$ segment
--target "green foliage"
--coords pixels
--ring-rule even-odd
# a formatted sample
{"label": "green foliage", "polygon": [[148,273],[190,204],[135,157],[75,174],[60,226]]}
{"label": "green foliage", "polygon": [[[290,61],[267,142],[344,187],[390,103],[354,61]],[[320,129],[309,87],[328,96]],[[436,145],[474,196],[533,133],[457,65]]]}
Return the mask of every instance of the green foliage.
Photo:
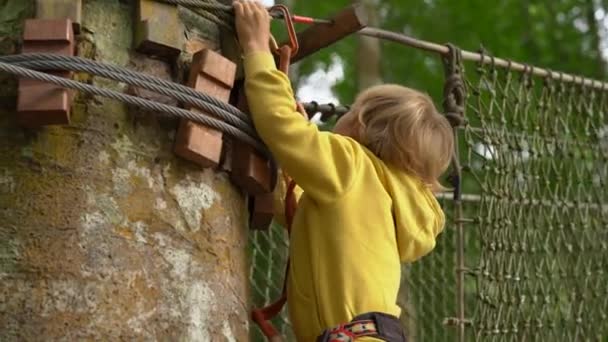
{"label": "green foliage", "polygon": [[[598,47],[599,35],[588,28],[598,26],[590,22],[594,11],[592,0],[513,0],[495,1],[473,0],[434,0],[416,1],[388,0],[379,2],[377,7],[381,20],[381,28],[404,33],[420,39],[441,43],[452,42],[463,49],[474,51],[482,46],[495,55],[543,67],[600,79],[605,76],[604,63],[601,59]],[[384,81],[407,85],[426,91],[439,101],[441,95],[443,72],[440,59],[437,55],[389,42],[382,42],[383,62],[382,69]],[[332,54],[337,54],[344,61],[345,79],[334,87],[342,103],[351,103],[356,93],[356,37],[349,37],[341,42],[320,52],[300,63],[300,76],[309,74],[320,64],[328,67]],[[294,12],[299,14],[318,17],[326,17],[348,5],[350,1],[341,0],[337,1],[296,1]]]}

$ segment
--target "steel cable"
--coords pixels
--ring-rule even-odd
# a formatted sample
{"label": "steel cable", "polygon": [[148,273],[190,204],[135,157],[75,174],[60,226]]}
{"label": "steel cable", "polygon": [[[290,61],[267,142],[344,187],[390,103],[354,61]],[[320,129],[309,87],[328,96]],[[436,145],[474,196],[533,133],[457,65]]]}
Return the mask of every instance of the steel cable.
{"label": "steel cable", "polygon": [[133,71],[123,67],[107,64],[76,56],[71,57],[58,55],[47,53],[35,53],[31,54],[21,54],[4,56],[0,56],[0,62],[8,63],[37,61],[70,62],[75,62],[83,65],[90,66],[121,74],[172,90],[184,93],[188,95],[206,102],[222,110],[214,113],[224,120],[230,120],[223,111],[238,117],[242,121],[252,126],[251,120],[248,115],[244,113],[237,108],[204,93],[195,90],[189,87],[173,82],[156,77]]}
{"label": "steel cable", "polygon": [[222,113],[222,119],[233,126],[243,131],[256,139],[258,138],[257,132],[252,128],[250,124],[229,113],[211,105],[201,100],[174,90],[159,86],[131,77],[114,72],[101,69],[73,62],[55,62],[30,61],[26,62],[22,62],[12,63],[15,65],[30,69],[46,71],[51,70],[61,70],[87,72],[87,73],[122,82],[168,96],[184,103],[188,105],[196,107],[206,112],[215,114]]}
{"label": "steel cable", "polygon": [[221,131],[251,145],[266,157],[270,158],[270,154],[266,147],[258,140],[235,127],[212,117],[196,113],[186,110],[154,101],[140,98],[115,91],[101,88],[72,80],[43,73],[0,61],[0,71],[8,72],[15,75],[55,84],[63,87],[77,90],[84,93],[101,96],[113,99],[148,110],[194,121]]}

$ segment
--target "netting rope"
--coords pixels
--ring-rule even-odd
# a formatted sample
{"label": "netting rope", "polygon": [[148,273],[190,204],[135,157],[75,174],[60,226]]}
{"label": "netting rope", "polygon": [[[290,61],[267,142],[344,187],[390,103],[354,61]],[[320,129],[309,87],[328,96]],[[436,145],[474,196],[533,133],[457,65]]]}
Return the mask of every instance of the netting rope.
{"label": "netting rope", "polygon": [[608,131],[606,91],[600,82],[586,82],[578,75],[567,81],[562,73],[549,72],[543,77],[538,76],[537,67],[527,65],[520,71],[514,70],[512,62],[501,68],[483,53],[483,59],[489,59],[490,63],[479,62],[474,73],[467,76],[467,87],[473,90],[467,107],[471,124],[462,131],[467,153],[462,156],[463,169],[469,182],[468,191],[475,194],[475,207],[464,208],[475,219],[476,231],[466,230],[478,240],[480,257],[470,261],[476,271],[469,274],[476,286],[467,310],[473,321],[472,335],[478,340],[536,340],[543,341],[600,340],[608,335],[608,330],[603,322],[608,312],[606,262],[608,214],[608,196],[605,190],[608,177]]}

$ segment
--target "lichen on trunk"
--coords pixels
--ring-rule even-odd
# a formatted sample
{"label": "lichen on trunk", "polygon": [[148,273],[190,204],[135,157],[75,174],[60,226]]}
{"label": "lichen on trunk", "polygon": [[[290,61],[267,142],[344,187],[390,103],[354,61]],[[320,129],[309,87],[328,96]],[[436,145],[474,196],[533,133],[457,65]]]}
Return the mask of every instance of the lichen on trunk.
{"label": "lichen on trunk", "polygon": [[[15,82],[2,82],[0,108],[0,278],[0,340],[83,339],[115,340],[122,339],[210,341],[242,341],[248,339],[248,299],[246,210],[242,194],[233,187],[225,174],[201,168],[173,156],[172,147],[177,121],[158,118],[105,98],[78,95],[72,108],[71,125],[28,130],[17,127],[15,117]],[[84,0],[82,32],[78,42],[79,55],[100,61],[124,66],[167,78],[180,79],[180,69],[132,52],[132,3],[115,0]],[[2,8],[0,27],[12,27],[0,44],[0,54],[14,53],[23,20],[32,15],[33,1],[9,1]],[[76,78],[121,91],[130,91],[122,84],[78,74]]]}

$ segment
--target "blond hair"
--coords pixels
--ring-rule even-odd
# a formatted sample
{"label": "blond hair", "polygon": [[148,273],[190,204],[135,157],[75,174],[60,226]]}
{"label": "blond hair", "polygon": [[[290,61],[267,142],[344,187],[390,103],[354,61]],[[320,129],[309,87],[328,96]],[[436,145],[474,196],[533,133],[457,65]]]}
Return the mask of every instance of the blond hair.
{"label": "blond hair", "polygon": [[439,177],[445,172],[452,158],[454,149],[454,140],[452,127],[446,118],[438,112],[431,99],[428,95],[406,87],[391,84],[372,87],[359,94],[352,108],[361,125],[359,135],[361,142],[376,155],[384,161],[418,177],[434,191],[444,190],[439,181]]}

